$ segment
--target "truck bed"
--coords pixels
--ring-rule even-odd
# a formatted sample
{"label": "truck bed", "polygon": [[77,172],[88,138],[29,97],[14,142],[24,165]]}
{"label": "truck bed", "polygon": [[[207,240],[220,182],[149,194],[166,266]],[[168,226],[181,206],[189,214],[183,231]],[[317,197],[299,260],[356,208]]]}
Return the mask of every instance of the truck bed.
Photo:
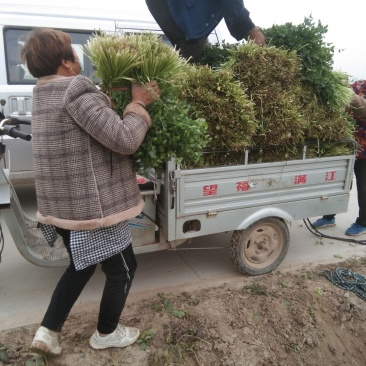
{"label": "truck bed", "polygon": [[169,189],[163,189],[158,201],[158,220],[168,241],[180,240],[198,236],[234,230],[244,229],[257,220],[267,217],[277,217],[290,221],[328,214],[346,212],[348,208],[349,197],[353,175],[354,155],[341,156],[295,160],[281,162],[252,164],[184,170],[173,162],[169,162],[165,174],[164,185]]}

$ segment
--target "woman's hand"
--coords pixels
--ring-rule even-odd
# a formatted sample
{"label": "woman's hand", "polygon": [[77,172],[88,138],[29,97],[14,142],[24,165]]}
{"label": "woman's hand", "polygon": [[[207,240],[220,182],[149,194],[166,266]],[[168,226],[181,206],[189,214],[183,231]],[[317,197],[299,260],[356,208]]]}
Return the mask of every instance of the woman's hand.
{"label": "woman's hand", "polygon": [[137,103],[143,105],[144,107],[148,105],[153,102],[160,97],[160,90],[156,81],[152,81],[142,85],[132,84],[132,101],[133,103]]}

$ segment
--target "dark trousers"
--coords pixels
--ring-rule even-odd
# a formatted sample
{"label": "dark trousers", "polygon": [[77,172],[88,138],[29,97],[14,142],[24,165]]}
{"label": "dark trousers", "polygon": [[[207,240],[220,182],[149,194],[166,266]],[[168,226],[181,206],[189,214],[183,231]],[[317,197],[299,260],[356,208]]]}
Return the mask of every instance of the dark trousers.
{"label": "dark trousers", "polygon": [[[358,217],[355,222],[360,225],[366,227],[366,159],[359,159],[355,161],[354,170],[356,180],[357,192],[358,199],[359,213]],[[332,215],[324,215],[323,217],[327,219],[331,219],[335,217],[333,213]]]}
{"label": "dark trousers", "polygon": [[193,40],[186,40],[185,33],[181,30],[172,17],[168,4],[166,0],[145,0],[150,12],[166,36],[172,44],[174,46],[179,50],[181,56],[187,59],[192,63],[198,62],[203,52],[205,42],[207,38],[205,37],[201,39]]}
{"label": "dark trousers", "polygon": [[[101,267],[106,276],[106,279],[101,301],[97,329],[100,333],[107,334],[111,333],[116,329],[129,292],[137,265],[136,260],[131,243],[127,248],[120,253],[101,262]],[[70,231],[58,229],[58,233],[62,236],[71,259],[71,263],[59,281],[54,291],[48,308],[41,325],[51,330],[58,332],[60,331],[68,315],[85,286],[95,271],[97,265],[93,265],[76,272],[72,259],[70,247]]]}

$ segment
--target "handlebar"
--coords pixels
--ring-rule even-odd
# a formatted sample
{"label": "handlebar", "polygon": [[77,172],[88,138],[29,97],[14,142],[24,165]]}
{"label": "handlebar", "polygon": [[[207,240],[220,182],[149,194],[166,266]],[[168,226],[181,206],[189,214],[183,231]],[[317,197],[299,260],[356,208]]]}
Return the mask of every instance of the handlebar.
{"label": "handlebar", "polygon": [[16,126],[4,125],[1,130],[1,134],[5,134],[10,136],[11,137],[16,138],[18,137],[24,140],[29,141],[32,139],[32,135],[25,133],[17,129]]}
{"label": "handlebar", "polygon": [[20,138],[24,140],[29,141],[32,139],[32,135],[23,132],[18,129],[19,124],[31,124],[27,121],[21,121],[15,118],[11,118],[9,117],[2,120],[1,119],[0,126],[0,135],[7,135],[14,138]]}

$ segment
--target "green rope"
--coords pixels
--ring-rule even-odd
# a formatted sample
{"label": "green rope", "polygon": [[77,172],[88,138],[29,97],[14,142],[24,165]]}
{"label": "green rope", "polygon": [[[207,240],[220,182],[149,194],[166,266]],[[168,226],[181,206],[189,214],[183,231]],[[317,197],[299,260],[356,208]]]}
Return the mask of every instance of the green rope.
{"label": "green rope", "polygon": [[333,271],[327,271],[329,270],[324,271],[324,275],[330,282],[339,287],[345,290],[354,292],[355,293],[364,300],[366,300],[366,277],[362,275],[356,273],[344,268],[338,268]]}

